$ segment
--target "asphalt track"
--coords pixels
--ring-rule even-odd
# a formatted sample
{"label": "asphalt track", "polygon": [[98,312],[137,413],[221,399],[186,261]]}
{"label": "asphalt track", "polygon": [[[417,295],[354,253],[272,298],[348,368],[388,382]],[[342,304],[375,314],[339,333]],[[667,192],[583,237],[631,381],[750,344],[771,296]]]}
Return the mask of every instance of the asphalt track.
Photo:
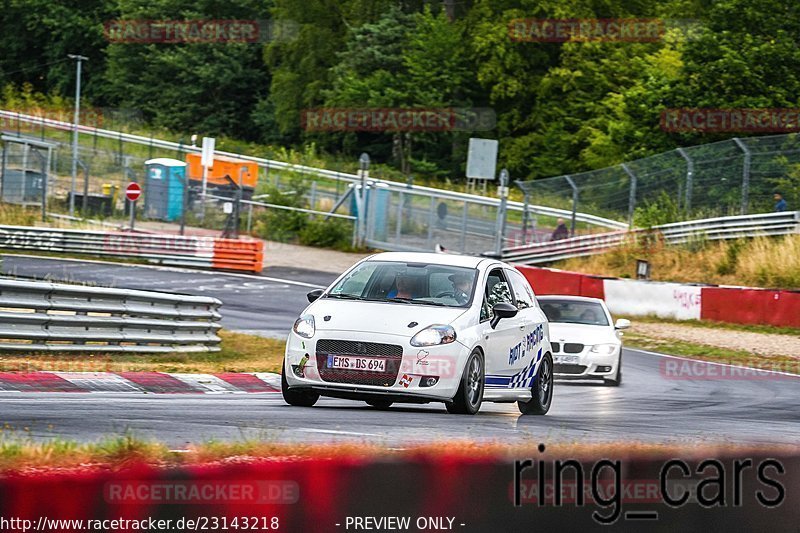
{"label": "asphalt track", "polygon": [[[383,413],[358,402],[323,399],[312,409],[285,406],[279,394],[221,395],[160,395],[97,393],[82,394],[38,393],[0,393],[0,421],[39,440],[57,436],[85,441],[129,430],[143,437],[157,438],[174,447],[204,440],[254,438],[291,442],[355,441],[397,446],[419,442],[465,440],[516,443],[603,441],[629,441],[685,443],[800,443],[800,378],[777,374],[754,375],[725,366],[694,362],[677,376],[669,370],[682,360],[627,349],[624,354],[624,383],[618,388],[582,383],[556,382],[552,409],[547,416],[521,416],[514,404],[485,404],[477,417],[448,415],[441,404],[394,407]],[[4,256],[3,271],[89,281],[124,287],[213,295],[223,300],[224,325],[236,330],[272,333],[286,330],[304,303],[309,286],[279,281],[283,275],[293,282],[324,284],[333,276],[305,271],[268,271],[270,279],[252,281],[223,274],[205,274]]]}

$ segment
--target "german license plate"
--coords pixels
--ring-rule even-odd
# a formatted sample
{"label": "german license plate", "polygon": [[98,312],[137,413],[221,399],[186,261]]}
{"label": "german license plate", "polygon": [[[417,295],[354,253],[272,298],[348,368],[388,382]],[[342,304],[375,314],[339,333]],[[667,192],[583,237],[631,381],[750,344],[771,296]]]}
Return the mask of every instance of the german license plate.
{"label": "german license plate", "polygon": [[362,357],[334,355],[328,355],[327,364],[327,368],[350,370],[361,371],[386,372],[386,359]]}
{"label": "german license plate", "polygon": [[554,358],[554,363],[561,364],[575,364],[579,363],[579,356],[575,355],[555,355]]}

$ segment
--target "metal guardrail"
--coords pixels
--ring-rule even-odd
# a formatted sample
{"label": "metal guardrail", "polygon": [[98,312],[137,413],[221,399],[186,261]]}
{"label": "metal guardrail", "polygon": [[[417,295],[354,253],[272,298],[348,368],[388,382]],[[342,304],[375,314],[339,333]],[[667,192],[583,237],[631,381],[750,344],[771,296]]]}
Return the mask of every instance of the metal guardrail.
{"label": "metal guardrail", "polygon": [[0,351],[133,353],[194,352],[218,351],[220,340],[218,336],[221,302],[214,298],[131,290],[82,286],[35,281],[0,279]]}
{"label": "metal guardrail", "polygon": [[626,240],[655,233],[661,236],[667,244],[679,244],[698,239],[716,240],[746,238],[761,236],[779,236],[800,233],[800,211],[792,212],[774,213],[713,218],[655,226],[651,229],[597,234],[504,249],[502,255],[503,260],[524,264],[537,264],[597,254],[623,244]]}
{"label": "metal guardrail", "polygon": [[[319,177],[353,183],[360,182],[361,178],[356,174],[347,173],[222,151],[215,151],[219,155],[255,162],[262,168],[301,173]],[[497,207],[500,203],[500,199],[415,185],[411,188],[405,183],[370,178],[374,183],[397,190],[400,189],[445,200],[454,200]],[[163,140],[86,126],[78,124],[78,131],[84,134],[164,149],[201,153],[201,148]],[[0,110],[0,118],[69,131],[75,128],[72,123],[49,119],[44,117]],[[577,221],[614,229],[627,229],[627,224],[618,221],[584,213],[576,213]],[[573,213],[569,210],[529,204],[528,212],[535,215],[570,218]],[[525,206],[522,202],[508,201],[508,209],[514,211],[523,211]]]}
{"label": "metal guardrail", "polygon": [[260,272],[263,266],[263,242],[214,238],[127,232],[108,232],[21,226],[0,226],[0,249],[32,250],[59,253],[83,254],[110,257],[143,259],[160,264],[204,268],[213,268]]}

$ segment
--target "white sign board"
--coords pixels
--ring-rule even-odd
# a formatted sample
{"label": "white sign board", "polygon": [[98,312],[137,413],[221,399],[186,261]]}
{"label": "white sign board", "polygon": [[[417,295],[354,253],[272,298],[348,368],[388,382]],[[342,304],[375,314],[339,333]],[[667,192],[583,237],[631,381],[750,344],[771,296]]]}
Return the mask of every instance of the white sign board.
{"label": "white sign board", "polygon": [[466,172],[466,176],[471,179],[494,180],[495,176],[499,141],[488,139],[470,138],[469,142],[468,157]]}
{"label": "white sign board", "polygon": [[208,168],[213,167],[214,154],[215,148],[215,138],[204,137],[202,141],[202,145],[201,166]]}
{"label": "white sign board", "polygon": [[674,283],[665,283],[645,281],[616,279],[612,280],[604,280],[604,294],[606,303],[612,314],[619,314],[637,316],[655,315],[662,318],[668,318],[680,320],[700,319],[701,309],[701,287],[697,286]]}

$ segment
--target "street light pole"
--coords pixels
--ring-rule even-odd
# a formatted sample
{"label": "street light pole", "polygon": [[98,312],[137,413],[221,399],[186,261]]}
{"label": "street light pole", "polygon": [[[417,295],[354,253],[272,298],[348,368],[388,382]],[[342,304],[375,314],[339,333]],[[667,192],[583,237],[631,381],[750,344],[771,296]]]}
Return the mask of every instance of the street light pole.
{"label": "street light pole", "polygon": [[88,57],[72,54],[68,54],[68,58],[77,60],[76,69],[76,82],[75,105],[73,127],[72,158],[72,172],[71,189],[69,207],[69,212],[70,216],[74,216],[75,204],[75,193],[77,177],[78,138],[78,129],[80,106],[81,84],[81,69],[83,61],[88,61]]}

